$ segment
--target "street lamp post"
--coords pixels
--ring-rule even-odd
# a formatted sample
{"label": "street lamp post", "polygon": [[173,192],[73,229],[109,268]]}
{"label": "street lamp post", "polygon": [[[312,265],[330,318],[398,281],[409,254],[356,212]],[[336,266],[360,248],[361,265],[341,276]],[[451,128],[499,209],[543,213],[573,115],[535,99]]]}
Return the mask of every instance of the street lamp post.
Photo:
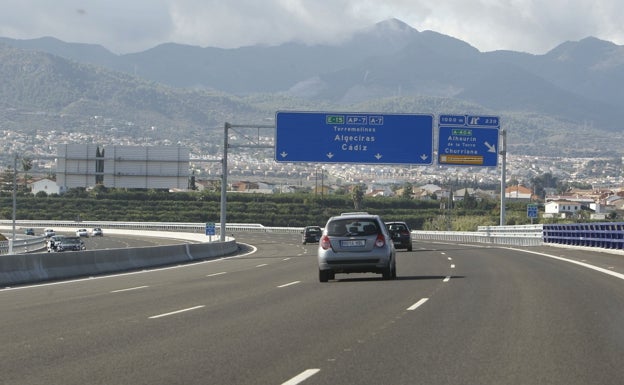
{"label": "street lamp post", "polygon": [[16,238],[16,204],[17,182],[17,167],[18,155],[15,153],[14,160],[13,186],[12,195],[12,233],[11,242],[9,242],[9,254],[13,254],[13,246],[15,242]]}

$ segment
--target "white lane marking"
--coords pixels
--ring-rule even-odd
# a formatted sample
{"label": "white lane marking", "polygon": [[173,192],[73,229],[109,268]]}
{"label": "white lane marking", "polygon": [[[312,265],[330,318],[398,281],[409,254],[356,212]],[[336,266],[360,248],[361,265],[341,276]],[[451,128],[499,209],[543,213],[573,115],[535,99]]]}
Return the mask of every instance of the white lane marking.
{"label": "white lane marking", "polygon": [[109,292],[111,293],[116,293],[130,291],[137,290],[145,288],[147,288],[150,286],[137,286],[139,287],[134,287],[130,288],[115,290]]}
{"label": "white lane marking", "polygon": [[282,385],[296,385],[301,383],[310,377],[314,375],[320,371],[320,369],[308,369],[287,381],[281,384]]}
{"label": "white lane marking", "polygon": [[175,311],[161,314],[153,316],[147,317],[150,319],[155,319],[164,317],[177,314],[194,310],[199,309],[205,307],[205,305],[201,305],[193,307],[192,307]]}
{"label": "white lane marking", "polygon": [[409,311],[415,310],[416,309],[422,305],[426,302],[427,302],[429,298],[423,298],[408,308],[406,309]]}
{"label": "white lane marking", "polygon": [[450,267],[452,269],[456,268],[455,267],[455,264],[451,264]]}
{"label": "white lane marking", "polygon": [[452,261],[452,258],[450,257],[447,258],[448,261]]}
{"label": "white lane marking", "polygon": [[267,264],[260,264],[255,267],[263,267],[269,265]]}
{"label": "white lane marking", "polygon": [[280,288],[287,287],[293,285],[299,284],[302,281],[295,281],[293,282],[292,282],[278,286],[276,287]]}
{"label": "white lane marking", "polygon": [[610,270],[591,265],[586,263],[549,254],[527,250],[511,248],[508,249],[529,253],[539,255],[558,260],[574,264],[606,274],[620,279],[624,280],[624,274],[615,272]]}
{"label": "white lane marking", "polygon": [[283,261],[287,261],[290,260],[290,257],[286,257],[288,258],[284,258]]}
{"label": "white lane marking", "polygon": [[443,281],[444,282],[449,282],[451,278],[451,276],[446,276]]}
{"label": "white lane marking", "polygon": [[226,274],[226,272],[219,272],[217,273],[206,275],[206,277],[212,277]]}

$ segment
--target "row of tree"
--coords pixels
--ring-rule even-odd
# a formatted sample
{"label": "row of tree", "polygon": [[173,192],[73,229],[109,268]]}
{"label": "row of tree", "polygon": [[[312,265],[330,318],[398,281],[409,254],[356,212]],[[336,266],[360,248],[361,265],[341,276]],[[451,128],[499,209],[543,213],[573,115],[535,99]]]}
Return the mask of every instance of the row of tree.
{"label": "row of tree", "polygon": [[[431,200],[416,200],[400,196],[392,197],[368,197],[364,195],[362,186],[356,186],[350,194],[334,194],[321,196],[310,193],[278,194],[227,193],[227,222],[232,223],[257,223],[267,226],[285,226],[298,227],[310,225],[324,225],[329,217],[346,211],[367,211],[381,215],[386,220],[404,220],[414,229],[471,231],[482,225],[498,225],[500,217],[500,203],[493,200],[477,200],[470,197],[458,202]],[[171,193],[166,191],[150,190],[107,189],[99,186],[93,190],[73,189],[62,195],[30,194],[21,192],[17,195],[16,220],[112,221],[181,222],[191,223],[220,222],[220,193],[204,191],[200,192],[195,191]],[[532,223],[526,214],[526,203],[509,203],[506,209],[507,224],[521,224]],[[12,219],[12,194],[0,191],[0,219]]]}

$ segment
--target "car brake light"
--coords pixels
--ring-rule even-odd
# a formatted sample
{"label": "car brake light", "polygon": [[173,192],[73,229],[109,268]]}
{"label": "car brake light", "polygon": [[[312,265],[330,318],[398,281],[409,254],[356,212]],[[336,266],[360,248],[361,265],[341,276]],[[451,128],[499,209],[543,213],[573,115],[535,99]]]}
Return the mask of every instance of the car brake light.
{"label": "car brake light", "polygon": [[379,233],[375,241],[375,246],[380,248],[384,246],[385,244],[385,239],[383,235],[384,234]]}
{"label": "car brake light", "polygon": [[320,246],[325,250],[329,249],[331,246],[330,240],[328,236],[326,235],[325,235],[321,238],[320,242]]}

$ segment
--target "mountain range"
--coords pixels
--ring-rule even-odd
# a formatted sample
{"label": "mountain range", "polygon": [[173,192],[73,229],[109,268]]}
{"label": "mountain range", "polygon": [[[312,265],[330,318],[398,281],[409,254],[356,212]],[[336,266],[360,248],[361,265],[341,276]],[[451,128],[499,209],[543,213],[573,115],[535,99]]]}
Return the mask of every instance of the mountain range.
{"label": "mountain range", "polygon": [[[396,19],[389,19],[363,30],[347,41],[334,45],[309,45],[290,43],[274,46],[255,46],[227,49],[166,43],[138,53],[116,55],[99,45],[69,43],[50,37],[27,40],[0,38],[0,106],[6,110],[0,117],[7,120],[7,109],[45,113],[53,122],[66,115],[79,117],[77,125],[94,115],[116,116],[120,120],[132,121],[139,127],[167,126],[171,128],[170,136],[191,136],[202,127],[222,127],[224,121],[263,122],[273,117],[274,111],[287,109],[426,113],[460,113],[497,115],[508,132],[508,148],[515,153],[566,156],[621,155],[620,145],[624,129],[624,47],[592,37],[575,42],[565,42],[543,55],[509,51],[481,52],[464,41],[432,31],[419,31]],[[2,125],[12,127],[10,118]]]}

